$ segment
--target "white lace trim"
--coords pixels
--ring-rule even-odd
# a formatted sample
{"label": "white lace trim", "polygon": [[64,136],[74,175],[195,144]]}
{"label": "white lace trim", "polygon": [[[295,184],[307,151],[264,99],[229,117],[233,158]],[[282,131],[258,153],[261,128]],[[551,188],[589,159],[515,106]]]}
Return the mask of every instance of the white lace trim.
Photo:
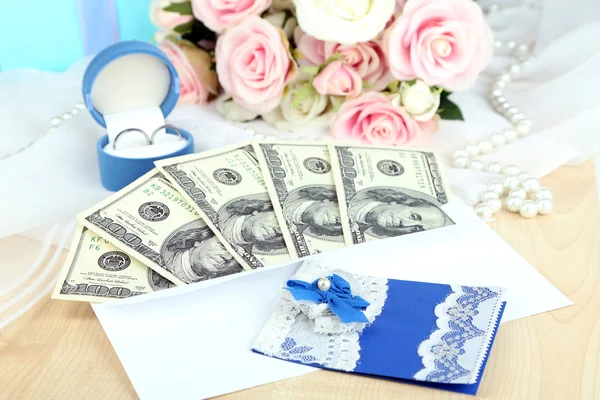
{"label": "white lace trim", "polygon": [[477,381],[481,367],[487,353],[496,327],[499,322],[499,315],[502,305],[503,288],[483,288],[452,285],[452,294],[435,307],[437,329],[424,341],[419,346],[418,353],[422,358],[423,368],[413,376],[416,380],[432,382],[471,384]]}
{"label": "white lace trim", "polygon": [[296,319],[295,318],[300,312],[299,308],[293,303],[285,301],[281,301],[274,312],[272,313],[267,322],[261,331],[254,345],[254,347],[258,349],[266,355],[273,356],[280,350],[279,348],[287,336],[291,327],[294,323]]}
{"label": "white lace trim", "polygon": [[[352,371],[360,357],[359,335],[368,323],[353,323],[345,324],[325,306],[305,301],[296,301],[287,289],[281,291],[282,300],[261,331],[253,347],[257,351],[279,358],[298,361],[308,364],[318,364],[328,368],[347,371]],[[312,261],[306,261],[291,279],[309,282],[336,273],[348,281],[353,295],[359,295],[370,303],[364,313],[371,324],[381,313],[387,297],[387,279],[375,278],[350,274],[340,270],[333,270]]]}

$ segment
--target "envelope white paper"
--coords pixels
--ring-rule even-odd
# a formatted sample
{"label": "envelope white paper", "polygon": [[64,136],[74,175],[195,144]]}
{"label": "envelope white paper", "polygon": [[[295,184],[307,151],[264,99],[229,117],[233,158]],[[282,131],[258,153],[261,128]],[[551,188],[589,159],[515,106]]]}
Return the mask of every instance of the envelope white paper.
{"label": "envelope white paper", "polygon": [[[313,368],[258,355],[250,351],[253,342],[278,301],[276,291],[296,270],[303,261],[297,260],[280,267],[255,271],[105,304],[93,306],[134,387],[141,399],[201,399],[236,391],[313,371]],[[395,238],[358,245],[313,257],[357,273],[398,279],[450,284],[505,287],[507,304],[503,322],[571,305],[570,301],[544,278],[462,203],[453,201],[443,207],[457,225]]]}

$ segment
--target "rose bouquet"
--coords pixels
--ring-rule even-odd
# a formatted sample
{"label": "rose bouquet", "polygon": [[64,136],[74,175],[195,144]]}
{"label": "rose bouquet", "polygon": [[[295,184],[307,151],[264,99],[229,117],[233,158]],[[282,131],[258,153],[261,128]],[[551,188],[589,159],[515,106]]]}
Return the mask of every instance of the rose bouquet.
{"label": "rose bouquet", "polygon": [[328,124],[334,137],[374,143],[402,144],[436,130],[439,119],[463,119],[460,110],[448,97],[451,92],[464,90],[471,87],[492,56],[493,39],[479,6],[470,0],[153,0],[150,12],[152,20],[161,29],[157,36],[158,45],[172,61],[181,76],[181,102],[203,104],[215,98],[217,110],[228,119],[239,122],[261,118],[282,130],[293,130],[309,124]]}

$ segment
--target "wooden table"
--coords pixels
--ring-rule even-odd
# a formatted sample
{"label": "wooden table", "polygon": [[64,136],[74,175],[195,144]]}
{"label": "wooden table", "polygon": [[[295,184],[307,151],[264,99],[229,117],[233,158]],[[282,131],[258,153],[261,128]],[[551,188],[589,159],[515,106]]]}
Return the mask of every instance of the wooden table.
{"label": "wooden table", "polygon": [[[600,398],[600,216],[593,161],[578,167],[564,167],[542,180],[543,184],[552,187],[555,195],[555,212],[550,216],[527,220],[510,213],[500,214],[492,226],[499,234],[556,286],[575,302],[574,306],[504,324],[500,327],[479,392],[481,399],[553,399],[568,400]],[[88,303],[50,301],[49,295],[0,333],[0,399],[131,399],[137,397],[116,355]],[[472,397],[386,381],[326,371],[320,371],[221,397],[225,399],[467,399]],[[3,248],[9,248],[13,258],[28,249],[28,239],[13,237],[4,240]]]}

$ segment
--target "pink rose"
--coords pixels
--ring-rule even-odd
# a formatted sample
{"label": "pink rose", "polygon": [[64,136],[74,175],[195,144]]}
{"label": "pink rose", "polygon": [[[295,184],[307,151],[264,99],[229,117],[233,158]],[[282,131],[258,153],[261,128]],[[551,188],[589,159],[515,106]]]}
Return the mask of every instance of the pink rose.
{"label": "pink rose", "polygon": [[390,18],[386,24],[385,29],[386,29],[390,26],[396,21],[397,17],[402,11],[407,0],[396,0],[394,15]]}
{"label": "pink rose", "polygon": [[301,56],[298,60],[298,63],[302,66],[318,66],[324,63],[327,58],[325,55],[325,42],[315,38],[311,35],[307,34],[299,27],[297,27],[294,32],[294,39],[297,49]]}
{"label": "pink rose", "polygon": [[399,80],[421,79],[430,86],[438,85],[452,91],[463,90],[473,85],[477,77],[490,61],[493,53],[493,38],[491,30],[485,23],[481,9],[473,0],[408,0],[405,5],[402,13],[384,35],[383,45],[393,76]]}
{"label": "pink rose", "polygon": [[357,140],[365,143],[391,145],[404,144],[411,141],[420,134],[420,128],[416,121],[409,116],[401,107],[395,107],[383,93],[368,92],[359,97],[343,103],[338,113],[331,122],[331,131],[336,138],[343,140]]}
{"label": "pink rose", "polygon": [[237,104],[248,110],[261,114],[271,111],[279,105],[285,87],[295,75],[297,67],[288,50],[289,44],[283,32],[258,16],[247,17],[240,25],[229,29],[217,39],[216,54],[217,73],[221,84],[227,93],[229,93]]}
{"label": "pink rose", "polygon": [[407,0],[396,0],[395,14],[402,12],[407,2]]}
{"label": "pink rose", "polygon": [[181,25],[185,24],[194,20],[193,15],[182,15],[176,12],[165,11],[164,8],[174,3],[183,3],[188,0],[153,0],[150,5],[150,20],[156,27],[162,30],[170,30]]}
{"label": "pink rose", "polygon": [[214,32],[222,33],[225,29],[239,25],[246,17],[259,15],[267,9],[271,4],[271,0],[192,0],[192,5],[194,16]]}
{"label": "pink rose", "polygon": [[342,54],[345,64],[350,66],[356,71],[363,81],[374,85],[373,90],[378,91],[382,91],[394,79],[391,75],[387,61],[379,41],[369,41],[349,45],[327,42],[324,47],[324,55],[326,59],[336,53]]}
{"label": "pink rose", "polygon": [[345,96],[356,97],[362,90],[362,80],[359,74],[351,67],[338,60],[330,63],[320,71],[313,81],[313,85],[317,92],[322,95]]}
{"label": "pink rose", "polygon": [[440,115],[439,114],[435,114],[430,120],[426,121],[417,121],[418,124],[421,132],[421,134],[426,135],[432,134],[436,132],[439,128]]}
{"label": "pink rose", "polygon": [[205,51],[201,49],[189,46],[181,46],[170,41],[164,41],[157,45],[166,55],[174,66],[179,76],[180,82],[180,95],[177,104],[206,104],[210,98],[218,93],[218,85],[215,72],[211,70],[212,62],[210,55]]}

